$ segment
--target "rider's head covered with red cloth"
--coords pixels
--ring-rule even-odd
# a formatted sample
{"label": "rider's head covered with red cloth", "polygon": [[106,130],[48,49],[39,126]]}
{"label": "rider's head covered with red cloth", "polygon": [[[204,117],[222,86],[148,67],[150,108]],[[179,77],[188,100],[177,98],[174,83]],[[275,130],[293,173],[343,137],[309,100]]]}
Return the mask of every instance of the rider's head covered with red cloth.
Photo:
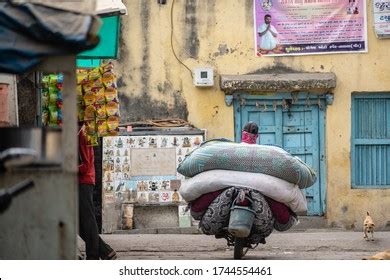
{"label": "rider's head covered with red cloth", "polygon": [[242,131],[242,137],[241,142],[249,144],[255,144],[257,143],[257,139],[259,135],[258,132],[258,125],[255,123],[251,121],[247,122],[249,123],[246,123]]}

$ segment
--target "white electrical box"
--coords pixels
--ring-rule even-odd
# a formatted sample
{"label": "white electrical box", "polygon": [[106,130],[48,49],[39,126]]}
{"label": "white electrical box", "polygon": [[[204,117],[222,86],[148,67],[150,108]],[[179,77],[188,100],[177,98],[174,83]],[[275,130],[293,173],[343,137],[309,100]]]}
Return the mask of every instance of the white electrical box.
{"label": "white electrical box", "polygon": [[209,87],[214,86],[214,80],[213,73],[213,69],[209,67],[198,67],[200,68],[195,68],[194,71],[193,81],[195,86],[200,87]]}

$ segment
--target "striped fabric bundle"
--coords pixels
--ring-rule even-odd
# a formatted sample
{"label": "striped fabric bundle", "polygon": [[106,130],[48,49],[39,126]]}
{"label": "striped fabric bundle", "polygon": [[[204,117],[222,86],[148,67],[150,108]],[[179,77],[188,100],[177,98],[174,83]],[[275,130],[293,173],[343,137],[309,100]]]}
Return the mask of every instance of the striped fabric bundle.
{"label": "striped fabric bundle", "polygon": [[241,171],[255,173],[262,173],[276,177],[297,185],[301,188],[307,188],[314,184],[316,180],[316,174],[309,166],[297,157],[293,156],[281,148],[273,146],[238,143],[219,140],[212,140],[202,144],[201,146],[186,156],[182,163],[178,167],[178,172],[187,177],[192,177],[204,171],[217,169]]}

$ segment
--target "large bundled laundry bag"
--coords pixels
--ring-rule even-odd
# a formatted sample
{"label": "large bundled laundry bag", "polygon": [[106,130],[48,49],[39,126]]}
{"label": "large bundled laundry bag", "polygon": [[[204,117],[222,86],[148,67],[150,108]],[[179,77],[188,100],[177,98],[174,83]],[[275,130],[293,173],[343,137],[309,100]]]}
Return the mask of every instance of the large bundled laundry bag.
{"label": "large bundled laundry bag", "polygon": [[314,184],[316,180],[315,172],[305,163],[297,157],[293,156],[281,148],[275,146],[263,145],[251,145],[243,143],[238,143],[220,140],[211,140],[206,142],[185,157],[183,161],[178,167],[178,172],[187,177],[192,177],[202,172],[217,169],[241,171],[255,173],[261,173],[276,177],[299,186],[301,188],[307,188]]}
{"label": "large bundled laundry bag", "polygon": [[258,191],[264,195],[286,205],[293,211],[297,213],[305,213],[307,210],[307,201],[302,189],[292,183],[276,177],[260,173],[253,173],[229,170],[209,170],[196,175],[183,181],[179,191],[184,200],[190,202],[195,200],[205,194],[221,190],[232,187],[252,189]]}

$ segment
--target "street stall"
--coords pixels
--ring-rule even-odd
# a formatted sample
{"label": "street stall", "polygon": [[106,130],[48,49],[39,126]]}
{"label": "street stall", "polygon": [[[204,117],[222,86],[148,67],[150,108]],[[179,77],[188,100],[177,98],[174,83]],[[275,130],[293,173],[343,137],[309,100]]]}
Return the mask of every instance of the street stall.
{"label": "street stall", "polygon": [[[126,8],[121,1],[105,1],[99,0],[97,4],[96,12],[102,21],[102,25],[98,33],[100,40],[99,44],[95,48],[82,52],[77,55],[76,66],[77,89],[73,92],[77,99],[77,117],[78,121],[85,121],[87,129],[88,141],[90,145],[95,147],[95,153],[96,163],[101,166],[100,158],[101,150],[101,137],[117,135],[120,120],[119,103],[117,88],[117,78],[112,61],[116,59],[118,55],[119,36],[120,26],[120,15],[128,14]],[[63,106],[62,95],[64,89],[63,80],[63,74],[60,72],[49,72],[41,71],[37,73],[36,85],[38,85],[37,90],[38,99],[37,110],[38,125],[44,127],[61,127],[62,123],[62,111],[67,109]],[[102,185],[100,177],[101,170],[97,169],[97,183],[94,189],[94,195],[95,213],[100,233],[102,222]]]}
{"label": "street stall", "polygon": [[[97,31],[99,27],[99,20],[91,14],[95,8],[95,1],[74,1],[70,5],[64,1],[50,1],[54,5],[60,2],[61,9],[53,9],[49,2],[44,5],[32,3],[24,3],[20,4],[4,2],[0,3],[0,72],[24,75],[32,71],[39,71],[51,73],[62,73],[61,80],[63,87],[61,91],[61,101],[64,109],[59,116],[58,91],[52,91],[52,99],[56,93],[56,101],[50,104],[58,107],[51,109],[52,124],[57,120],[56,127],[18,127],[18,123],[10,121],[6,126],[0,127],[0,151],[1,155],[0,176],[0,223],[2,227],[0,234],[0,259],[75,259],[77,247],[77,132],[76,79],[76,53],[94,47],[97,43]],[[67,10],[67,6],[74,6],[76,2],[79,13]],[[33,97],[37,92],[30,92]],[[60,79],[57,75],[57,86]],[[59,126],[60,115],[62,120]],[[29,189],[23,192],[24,187]]]}

